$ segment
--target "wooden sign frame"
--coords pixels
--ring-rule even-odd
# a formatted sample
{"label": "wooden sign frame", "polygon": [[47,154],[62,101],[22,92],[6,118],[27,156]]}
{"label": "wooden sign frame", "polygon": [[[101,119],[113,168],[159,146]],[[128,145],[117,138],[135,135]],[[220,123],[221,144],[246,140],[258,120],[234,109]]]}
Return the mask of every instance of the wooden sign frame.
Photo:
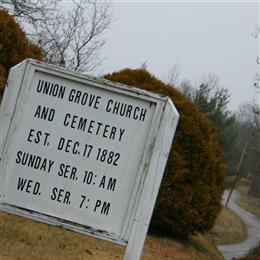
{"label": "wooden sign frame", "polygon": [[[63,70],[54,66],[33,60],[28,59],[11,69],[0,110],[0,210],[18,215],[38,221],[110,241],[119,244],[127,246],[124,259],[129,260],[140,259],[145,239],[152,214],[170,149],[177,125],[179,115],[170,99],[167,97],[117,83],[102,79],[90,77],[77,73]],[[103,230],[80,224],[64,218],[56,217],[46,213],[44,208],[36,211],[29,207],[19,205],[14,202],[10,203],[8,198],[9,194],[6,190],[8,178],[14,174],[8,169],[12,162],[18,136],[21,131],[20,127],[22,122],[26,116],[25,109],[29,99],[32,88],[32,81],[37,72],[43,75],[51,75],[60,79],[69,80],[78,84],[90,86],[93,90],[107,91],[117,95],[121,95],[151,103],[154,107],[151,124],[149,126],[149,131],[137,172],[135,182],[131,191],[131,197],[123,221],[123,225],[119,235],[107,230]]]}

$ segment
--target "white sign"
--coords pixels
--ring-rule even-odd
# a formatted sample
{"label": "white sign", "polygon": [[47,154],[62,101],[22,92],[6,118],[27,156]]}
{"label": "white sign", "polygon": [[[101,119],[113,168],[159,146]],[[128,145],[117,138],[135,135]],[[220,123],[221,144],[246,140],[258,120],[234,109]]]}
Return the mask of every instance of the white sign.
{"label": "white sign", "polygon": [[[165,97],[105,80],[92,78],[66,71],[32,60],[27,60],[12,69],[10,73],[0,112],[1,137],[0,142],[0,209],[6,211],[104,239],[128,246],[124,259],[139,259],[149,223],[178,119],[178,114],[170,100]],[[138,233],[138,246],[133,238]]]}

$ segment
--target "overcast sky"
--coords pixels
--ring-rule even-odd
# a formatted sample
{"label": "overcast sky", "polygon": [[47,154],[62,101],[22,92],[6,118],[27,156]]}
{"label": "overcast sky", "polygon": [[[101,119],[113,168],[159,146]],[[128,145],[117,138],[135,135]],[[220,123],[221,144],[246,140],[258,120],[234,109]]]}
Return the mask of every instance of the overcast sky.
{"label": "overcast sky", "polygon": [[252,36],[259,21],[259,3],[255,1],[202,1],[198,2],[190,1],[113,1],[113,7],[115,20],[106,34],[107,41],[101,53],[105,60],[99,72],[103,74],[120,70],[127,67],[132,68],[140,67],[143,62],[147,60],[148,70],[163,80],[170,67],[177,63],[180,69],[180,80],[187,79],[195,84],[204,74],[213,73],[219,76],[222,85],[229,88],[232,95],[229,108],[235,111],[242,102],[254,100],[260,102],[253,85],[253,76],[257,69],[256,60],[259,49],[259,41]]}

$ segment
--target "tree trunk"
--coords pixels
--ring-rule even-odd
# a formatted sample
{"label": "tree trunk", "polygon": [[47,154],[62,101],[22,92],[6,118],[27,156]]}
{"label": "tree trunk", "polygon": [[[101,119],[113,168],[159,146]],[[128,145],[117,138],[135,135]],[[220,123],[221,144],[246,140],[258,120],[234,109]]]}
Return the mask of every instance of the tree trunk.
{"label": "tree trunk", "polygon": [[248,193],[249,195],[255,197],[260,198],[260,177],[259,172],[255,174],[252,180]]}

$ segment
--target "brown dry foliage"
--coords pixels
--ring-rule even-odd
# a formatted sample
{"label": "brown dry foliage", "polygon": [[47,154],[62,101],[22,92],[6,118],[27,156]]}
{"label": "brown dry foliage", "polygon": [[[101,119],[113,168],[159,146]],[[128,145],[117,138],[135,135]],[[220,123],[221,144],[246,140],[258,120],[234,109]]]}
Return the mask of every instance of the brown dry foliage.
{"label": "brown dry foliage", "polygon": [[184,237],[197,232],[202,232],[210,230],[213,226],[216,218],[221,208],[221,198],[224,188],[224,178],[223,153],[218,143],[215,131],[208,119],[189,101],[178,91],[160,81],[143,69],[132,70],[126,69],[106,76],[104,78],[115,81],[136,87],[166,95],[171,98],[180,114],[180,119],[168,161],[152,221],[151,226],[153,230],[180,237]]}
{"label": "brown dry foliage", "polygon": [[4,90],[5,83],[9,72],[10,68],[14,66],[23,60],[27,58],[32,58],[42,60],[42,56],[41,49],[37,46],[29,42],[27,38],[25,33],[14,19],[13,17],[9,15],[6,11],[0,9],[0,25],[1,23],[0,30],[0,97]]}

